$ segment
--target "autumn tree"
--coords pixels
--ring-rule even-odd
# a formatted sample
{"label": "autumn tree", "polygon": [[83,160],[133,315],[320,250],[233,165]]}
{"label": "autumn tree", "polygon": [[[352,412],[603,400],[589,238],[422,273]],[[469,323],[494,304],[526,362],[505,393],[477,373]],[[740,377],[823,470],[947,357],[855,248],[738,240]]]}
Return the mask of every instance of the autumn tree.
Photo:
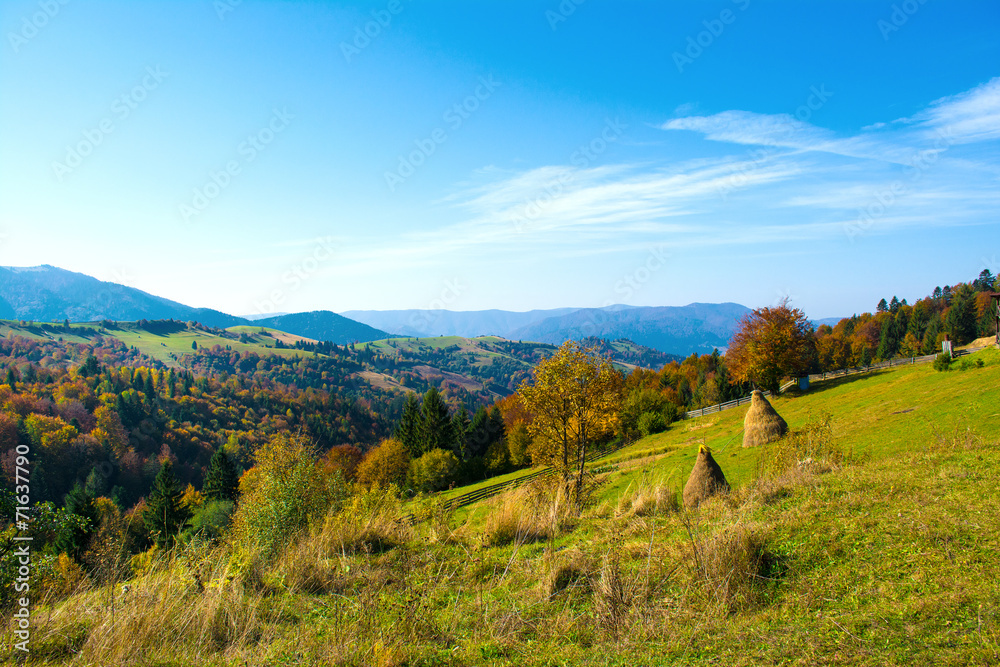
{"label": "autumn tree", "polygon": [[799,308],[790,308],[785,299],[777,306],[756,309],[744,316],[730,342],[730,347],[726,354],[726,361],[735,381],[748,381],[775,394],[779,390],[782,378],[802,374],[808,370],[815,356],[815,345],[812,328],[804,313]]}
{"label": "autumn tree", "polygon": [[578,503],[581,499],[587,453],[592,446],[613,432],[617,424],[622,396],[623,378],[608,359],[598,356],[593,348],[585,348],[575,341],[567,341],[550,357],[542,361],[534,368],[531,380],[523,382],[517,391],[526,409],[535,416],[528,428],[535,441],[535,457],[560,469],[566,489],[573,487]]}
{"label": "autumn tree", "polygon": [[358,483],[366,487],[378,487],[383,488],[393,485],[401,487],[405,484],[410,465],[410,456],[408,450],[398,438],[386,438],[368,452],[358,465],[356,474]]}

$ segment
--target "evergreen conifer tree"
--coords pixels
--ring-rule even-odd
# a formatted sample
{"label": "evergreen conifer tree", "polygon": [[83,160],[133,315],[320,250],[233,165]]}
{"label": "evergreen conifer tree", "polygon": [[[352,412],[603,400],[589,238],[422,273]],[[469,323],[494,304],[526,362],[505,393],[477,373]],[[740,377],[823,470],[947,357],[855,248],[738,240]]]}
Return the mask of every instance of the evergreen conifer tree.
{"label": "evergreen conifer tree", "polygon": [[90,537],[95,529],[98,518],[94,500],[80,484],[76,484],[66,497],[65,506],[67,513],[76,515],[87,519],[87,526],[66,528],[56,536],[55,545],[59,552],[64,552],[78,560],[86,550]]}
{"label": "evergreen conifer tree", "polygon": [[220,447],[212,457],[203,486],[203,494],[207,499],[235,501],[237,497],[238,487],[238,480],[235,469],[227,454]]}
{"label": "evergreen conifer tree", "polygon": [[417,457],[424,451],[420,441],[422,434],[422,417],[415,393],[412,392],[408,394],[401,418],[396,430],[396,436],[404,445],[413,459]]}
{"label": "evergreen conifer tree", "polygon": [[432,387],[425,393],[422,411],[421,438],[422,454],[439,448],[449,450],[453,449],[454,437],[448,407],[436,387]]}
{"label": "evergreen conifer tree", "polygon": [[147,501],[147,505],[143,518],[145,527],[151,539],[160,547],[167,547],[172,544],[178,532],[186,525],[190,515],[189,510],[181,504],[182,491],[172,471],[172,464],[168,459],[163,464],[155,480]]}

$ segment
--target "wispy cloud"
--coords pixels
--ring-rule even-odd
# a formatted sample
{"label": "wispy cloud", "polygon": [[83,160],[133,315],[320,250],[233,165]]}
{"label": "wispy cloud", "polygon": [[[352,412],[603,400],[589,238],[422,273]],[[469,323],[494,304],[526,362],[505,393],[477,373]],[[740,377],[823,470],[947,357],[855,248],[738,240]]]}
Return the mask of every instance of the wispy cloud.
{"label": "wispy cloud", "polygon": [[[738,110],[670,119],[659,127],[664,130],[697,132],[707,140],[763,148],[743,155],[593,166],[547,165],[525,170],[483,169],[435,203],[454,212],[459,221],[432,230],[403,236],[394,243],[361,243],[349,263],[331,271],[361,270],[372,261],[399,268],[431,265],[442,256],[462,253],[500,263],[510,258],[572,256],[631,251],[658,242],[677,248],[732,246],[843,239],[843,226],[887,189],[894,192],[892,204],[866,232],[887,233],[907,228],[983,224],[984,213],[1000,209],[996,180],[1000,161],[962,154],[949,143],[937,146],[931,141],[947,127],[958,143],[984,142],[1000,138],[1000,78],[972,90],[930,103],[924,112],[907,119],[886,119],[847,137],[788,115],[770,115]],[[719,193],[735,193],[737,201]]]}

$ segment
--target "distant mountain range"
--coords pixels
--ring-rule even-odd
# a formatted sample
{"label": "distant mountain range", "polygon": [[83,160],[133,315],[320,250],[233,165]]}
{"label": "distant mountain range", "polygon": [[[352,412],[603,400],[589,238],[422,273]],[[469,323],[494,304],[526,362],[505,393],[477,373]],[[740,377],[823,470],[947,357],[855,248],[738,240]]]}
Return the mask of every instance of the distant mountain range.
{"label": "distant mountain range", "polygon": [[319,311],[268,317],[252,320],[227,314],[216,310],[190,307],[134,288],[99,280],[83,274],[44,265],[30,268],[0,267],[0,319],[60,322],[67,319],[74,322],[93,322],[103,320],[126,321],[171,319],[198,322],[209,327],[224,328],[240,325],[251,325],[268,327],[305,337],[331,341],[341,344],[389,338],[391,334],[329,311]]}
{"label": "distant mountain range", "polygon": [[47,265],[26,268],[0,267],[0,319],[89,322],[104,320],[127,321],[167,319],[199,322],[209,327],[224,328],[240,325],[264,326],[313,339],[343,343],[379,340],[395,336],[412,337],[455,335],[468,338],[491,334],[508,339],[556,344],[593,336],[610,340],[627,339],[669,354],[709,353],[716,348],[725,349],[739,320],[750,309],[735,303],[709,304],[695,303],[680,307],[637,307],[617,304],[603,308],[564,308],[518,312],[498,310],[466,311],[428,310],[353,310],[338,314],[329,311],[246,317],[239,317],[211,309],[195,308],[135,289]]}
{"label": "distant mountain range", "polygon": [[497,310],[465,311],[392,310],[388,311],[345,311],[343,315],[376,327],[409,336],[420,337],[443,335],[457,335],[468,337],[495,335],[509,339],[560,344],[566,340],[579,340],[591,336],[614,340],[623,338],[667,353],[684,355],[694,352],[710,352],[716,348],[725,348],[738,322],[749,309],[736,303],[710,304],[696,303],[681,307],[637,307],[618,304],[602,308],[566,308],[517,312]]}

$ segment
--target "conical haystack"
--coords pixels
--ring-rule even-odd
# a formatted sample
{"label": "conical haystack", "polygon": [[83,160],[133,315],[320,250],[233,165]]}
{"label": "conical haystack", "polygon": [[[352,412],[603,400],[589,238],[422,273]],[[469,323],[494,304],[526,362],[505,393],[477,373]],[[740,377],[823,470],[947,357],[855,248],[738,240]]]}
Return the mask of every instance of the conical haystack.
{"label": "conical haystack", "polygon": [[759,390],[753,390],[752,395],[752,400],[744,421],[744,430],[743,447],[754,447],[772,442],[778,439],[786,433],[788,429],[787,423],[775,410]]}
{"label": "conical haystack", "polygon": [[712,456],[710,450],[702,444],[699,450],[696,462],[683,491],[683,499],[685,507],[693,509],[713,495],[720,493],[728,493],[730,487],[720,467]]}

